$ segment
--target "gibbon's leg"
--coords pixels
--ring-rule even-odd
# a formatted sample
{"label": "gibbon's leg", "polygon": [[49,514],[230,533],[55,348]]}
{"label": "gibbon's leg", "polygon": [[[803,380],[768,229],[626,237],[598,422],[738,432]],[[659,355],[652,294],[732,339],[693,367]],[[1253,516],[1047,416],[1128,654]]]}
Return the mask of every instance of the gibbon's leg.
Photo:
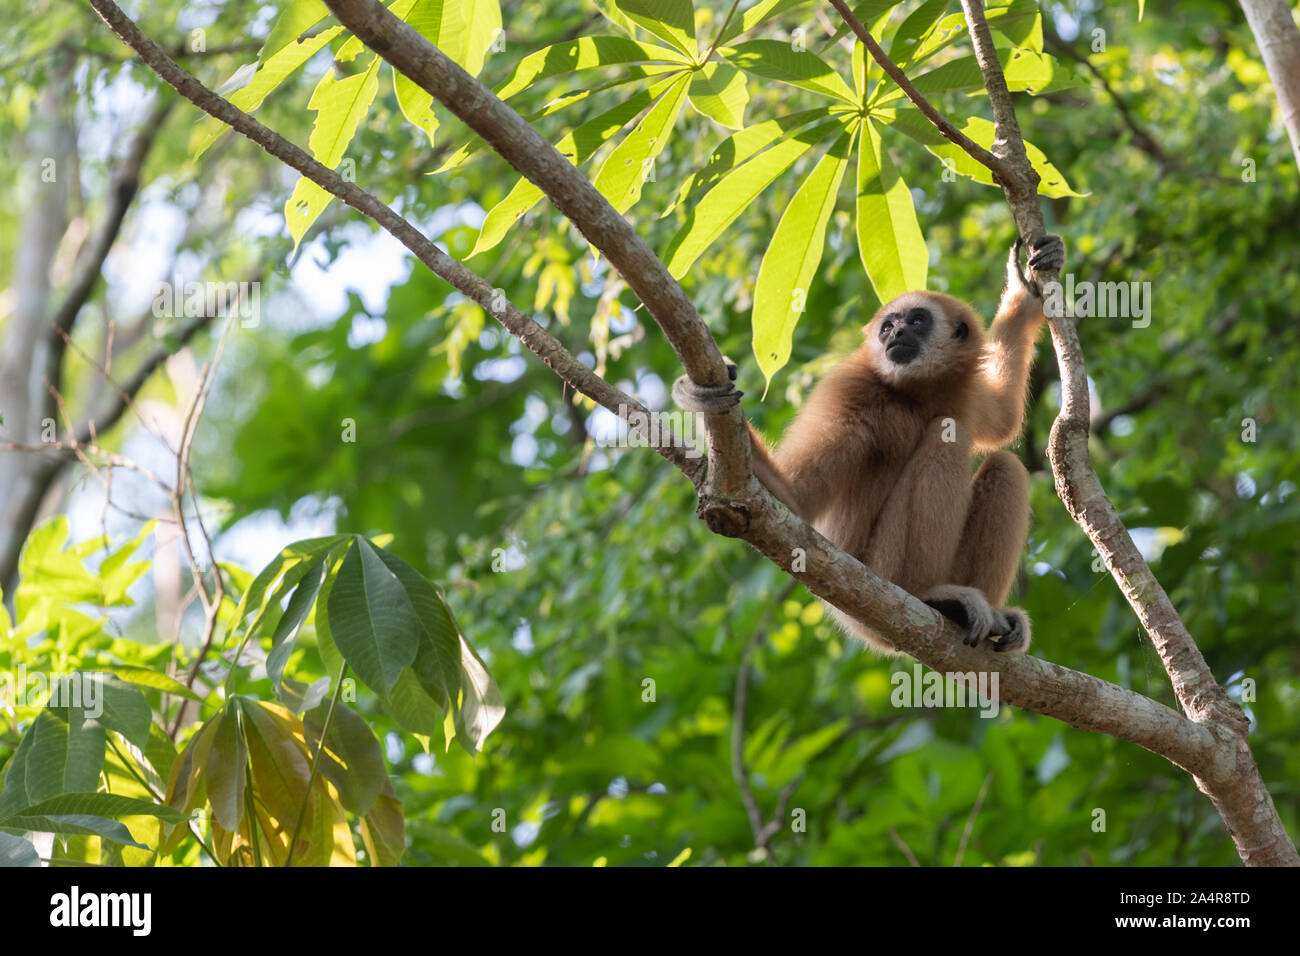
{"label": "gibbon's leg", "polygon": [[973,480],[971,505],[950,577],[950,582],[980,589],[995,607],[1004,604],[1014,582],[1027,535],[1030,514],[1028,473],[1017,457],[1008,451],[999,451],[988,455]]}
{"label": "gibbon's leg", "polygon": [[1028,618],[1020,609],[1003,607],[1014,580],[1029,527],[1029,476],[1020,461],[1008,451],[998,451],[987,457],[973,481],[971,505],[950,577],[951,584],[927,594],[927,602],[968,630],[966,643],[977,644],[980,637],[987,637],[998,651],[1027,649],[1032,635]]}
{"label": "gibbon's leg", "polygon": [[[945,580],[958,549],[973,491],[969,475],[971,437],[955,419],[940,418],[931,422],[880,509],[865,554],[856,555],[878,575],[917,596]],[[878,652],[891,655],[900,653],[886,639],[842,612],[827,605],[833,616],[846,631],[861,638]]]}

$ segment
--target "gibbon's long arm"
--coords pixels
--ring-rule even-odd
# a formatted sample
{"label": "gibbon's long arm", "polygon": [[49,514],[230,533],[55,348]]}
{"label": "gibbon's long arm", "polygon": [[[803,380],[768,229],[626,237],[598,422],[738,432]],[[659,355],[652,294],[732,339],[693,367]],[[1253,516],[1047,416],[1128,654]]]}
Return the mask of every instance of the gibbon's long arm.
{"label": "gibbon's long arm", "polygon": [[851,489],[854,497],[864,502],[871,499],[870,476],[861,465],[870,459],[881,437],[877,433],[880,423],[861,402],[863,375],[869,374],[862,351],[853,353],[830,371],[809,396],[775,450],[770,452],[751,428],[754,472],[766,487],[804,520],[813,525]]}
{"label": "gibbon's long arm", "polygon": [[767,443],[761,434],[747,421],[751,445],[751,463],[754,474],[767,489],[790,510],[806,520],[810,520],[805,513],[805,505],[784,477]]}
{"label": "gibbon's long arm", "polygon": [[1034,344],[1044,319],[1043,302],[1039,296],[1034,277],[1038,270],[1057,271],[1064,263],[1065,247],[1058,236],[1045,236],[1029,257],[1030,277],[1027,281],[1021,274],[1018,261],[1019,247],[1014,247],[1008,260],[1007,285],[993,322],[986,335],[976,393],[973,397],[967,423],[977,452],[993,450],[1012,442],[1020,433],[1023,422],[1029,369],[1034,355]]}

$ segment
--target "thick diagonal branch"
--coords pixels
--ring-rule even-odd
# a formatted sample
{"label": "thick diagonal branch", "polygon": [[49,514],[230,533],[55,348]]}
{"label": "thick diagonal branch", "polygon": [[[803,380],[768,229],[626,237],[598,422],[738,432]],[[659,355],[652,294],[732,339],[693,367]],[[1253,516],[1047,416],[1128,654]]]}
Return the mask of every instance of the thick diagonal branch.
{"label": "thick diagonal branch", "polygon": [[[726,389],[731,383],[716,342],[683,289],[632,226],[568,159],[516,112],[421,35],[375,0],[326,0],[330,11],[363,43],[444,105],[484,140],[515,169],[540,188],[547,197],[615,267],[663,331],[694,384]],[[707,417],[709,453],[708,491],[722,495],[743,494],[751,479],[748,433],[738,404]]]}

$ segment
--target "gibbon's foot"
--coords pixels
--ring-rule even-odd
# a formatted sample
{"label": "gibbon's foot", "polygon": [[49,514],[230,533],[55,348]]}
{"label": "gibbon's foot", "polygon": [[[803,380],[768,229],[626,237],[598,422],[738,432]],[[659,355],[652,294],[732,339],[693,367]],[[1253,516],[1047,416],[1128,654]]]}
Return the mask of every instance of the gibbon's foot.
{"label": "gibbon's foot", "polygon": [[1021,282],[1038,298],[1042,298],[1040,273],[1059,273],[1065,262],[1065,247],[1061,236],[1047,233],[1034,244],[1028,258],[1028,276],[1020,268],[1019,259],[1020,251],[1024,244],[1023,240],[1018,238],[1013,248],[1012,253]]}
{"label": "gibbon's foot", "polygon": [[996,615],[982,592],[974,588],[954,585],[943,585],[928,591],[922,598],[923,602],[934,608],[966,632],[962,643],[973,647],[978,645],[981,639],[990,637],[995,631],[1002,632],[1009,630],[1008,621]]}
{"label": "gibbon's foot", "polygon": [[953,585],[945,585],[930,590],[922,598],[923,602],[937,610],[965,631],[964,644],[974,647],[984,638],[997,652],[1027,650],[1032,635],[1028,616],[1019,609],[1010,607],[992,608],[982,592],[975,588]]}
{"label": "gibbon's foot", "polygon": [[[729,385],[712,387],[696,385],[688,376],[681,376],[672,385],[672,395],[676,404],[686,411],[708,413],[718,413],[726,411],[731,405],[738,403],[744,393]],[[724,356],[723,360],[731,383],[736,380],[738,371],[735,363]]]}
{"label": "gibbon's foot", "polygon": [[989,640],[994,646],[996,652],[1017,651],[1023,652],[1027,650],[1031,639],[1031,629],[1028,617],[1024,612],[1016,608],[1007,607],[993,610],[994,616],[1001,619],[999,624],[989,636]]}

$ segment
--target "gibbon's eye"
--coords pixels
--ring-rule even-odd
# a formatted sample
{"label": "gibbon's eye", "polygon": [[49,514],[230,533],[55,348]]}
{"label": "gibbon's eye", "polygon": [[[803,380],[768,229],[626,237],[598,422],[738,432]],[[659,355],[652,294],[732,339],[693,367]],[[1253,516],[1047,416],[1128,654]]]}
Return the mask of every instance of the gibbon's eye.
{"label": "gibbon's eye", "polygon": [[928,313],[923,309],[917,308],[910,310],[907,316],[908,324],[915,327],[921,326],[929,317]]}
{"label": "gibbon's eye", "polygon": [[891,321],[887,321],[882,324],[881,328],[881,332],[886,334],[890,332],[893,327],[893,323]]}

